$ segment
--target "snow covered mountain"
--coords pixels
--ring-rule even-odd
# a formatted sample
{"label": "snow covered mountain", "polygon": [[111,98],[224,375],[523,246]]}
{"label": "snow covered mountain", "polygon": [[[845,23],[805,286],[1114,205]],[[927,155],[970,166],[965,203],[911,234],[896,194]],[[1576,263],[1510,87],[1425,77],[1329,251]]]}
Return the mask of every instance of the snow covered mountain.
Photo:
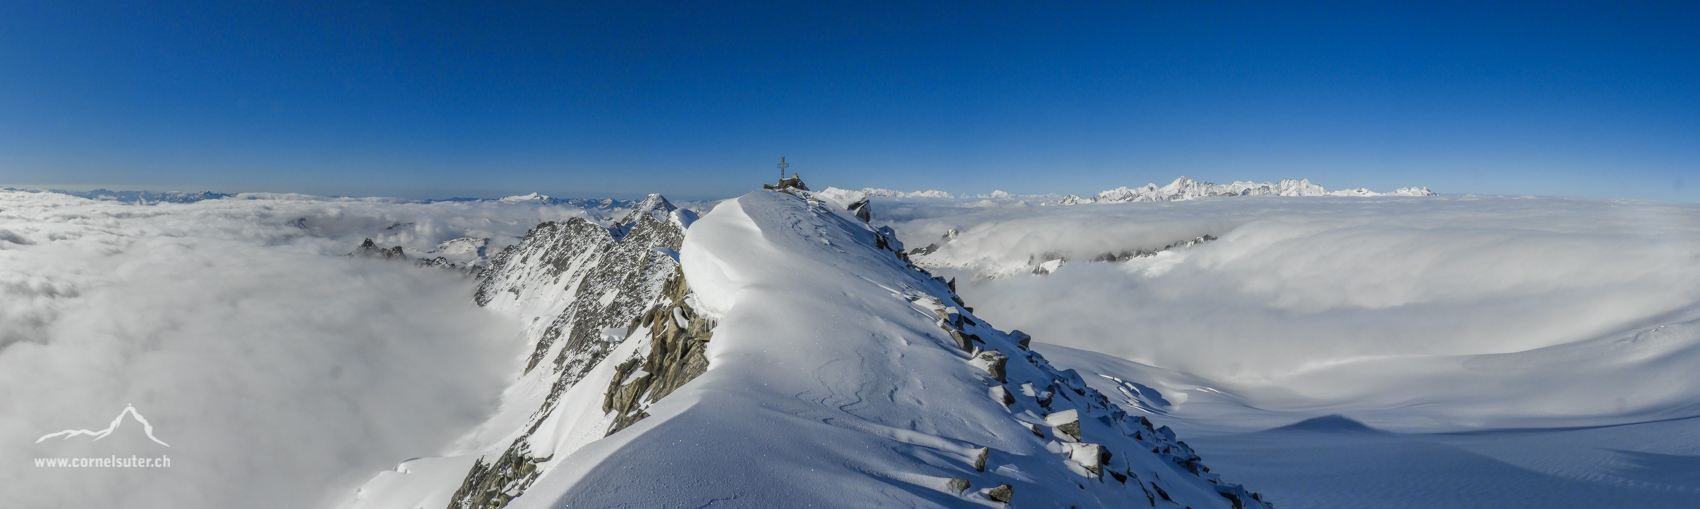
{"label": "snow covered mountain", "polygon": [[438,457],[413,460],[380,474],[343,502],[345,507],[648,507],[723,504],[752,507],[885,506],[1267,507],[1257,495],[1219,478],[1170,430],[1125,412],[1071,370],[1058,370],[1029,348],[1027,334],[997,330],[974,314],[947,283],[913,266],[888,228],[874,228],[841,205],[803,190],[759,191],[722,203],[698,221],[654,195],[629,216],[629,227],[604,228],[580,219],[540,225],[520,242],[496,255],[480,276],[479,303],[525,322],[534,345],[523,376],[507,391],[500,412]]}
{"label": "snow covered mountain", "polygon": [[1160,187],[1153,183],[1137,188],[1121,187],[1101,192],[1092,197],[1065,196],[1057,203],[1067,205],[1090,203],[1109,203],[1151,201],[1180,201],[1211,197],[1236,196],[1349,196],[1364,197],[1388,195],[1393,196],[1431,196],[1436,194],[1423,187],[1406,187],[1387,193],[1378,193],[1362,188],[1357,188],[1330,192],[1321,186],[1310,183],[1308,179],[1299,180],[1283,179],[1276,183],[1235,182],[1226,185],[1195,181],[1183,176],[1170,183]]}
{"label": "snow covered mountain", "polygon": [[[104,189],[98,189],[87,191],[74,191],[59,189],[47,189],[46,192],[75,196],[100,201],[108,201],[127,204],[146,205],[164,203],[192,203],[205,200],[214,200],[234,196],[230,194],[206,191],[192,192],[170,191],[116,191]],[[16,190],[11,187],[5,190]]]}
{"label": "snow covered mountain", "polygon": [[949,199],[956,197],[950,193],[937,190],[931,190],[910,192],[906,192],[880,188],[864,188],[860,192],[867,196],[872,196],[896,198],[940,198]]}

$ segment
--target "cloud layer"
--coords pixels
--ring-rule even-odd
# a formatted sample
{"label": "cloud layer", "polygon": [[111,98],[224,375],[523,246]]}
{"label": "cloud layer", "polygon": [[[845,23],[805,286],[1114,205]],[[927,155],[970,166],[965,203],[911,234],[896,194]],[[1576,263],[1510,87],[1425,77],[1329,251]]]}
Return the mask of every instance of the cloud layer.
{"label": "cloud layer", "polygon": [[[191,204],[121,205],[50,194],[0,192],[0,478],[0,500],[23,507],[299,507],[319,503],[333,490],[348,488],[410,455],[442,446],[485,418],[517,371],[521,346],[518,326],[471,304],[471,281],[457,273],[341,256],[367,236],[417,252],[444,240],[468,235],[493,238],[497,248],[512,241],[538,222],[584,213],[567,207],[488,203],[421,203],[258,194]],[[168,455],[174,464],[164,469],[53,469],[33,467],[31,457]],[[136,422],[126,421],[114,436],[95,442],[86,437],[33,443],[40,435],[71,428],[101,429],[129,403],[136,406],[170,448],[147,442]]]}
{"label": "cloud layer", "polygon": [[[1451,197],[1447,198],[1244,198],[1193,202],[1049,207],[973,204],[876,203],[912,248],[935,242],[951,227],[962,232],[930,258],[945,273],[964,277],[958,286],[980,313],[1001,325],[1033,332],[1036,340],[1103,352],[1152,365],[1248,385],[1274,384],[1319,367],[1373,357],[1486,354],[1524,351],[1583,340],[1631,328],[1668,313],[1700,305],[1700,207],[1660,203],[1557,199]],[[1221,240],[1123,263],[1085,263],[1101,253],[1154,248],[1207,233]],[[1049,254],[1072,260],[1048,277],[1028,275],[1029,260]],[[996,279],[971,278],[975,275],[1007,274]]]}

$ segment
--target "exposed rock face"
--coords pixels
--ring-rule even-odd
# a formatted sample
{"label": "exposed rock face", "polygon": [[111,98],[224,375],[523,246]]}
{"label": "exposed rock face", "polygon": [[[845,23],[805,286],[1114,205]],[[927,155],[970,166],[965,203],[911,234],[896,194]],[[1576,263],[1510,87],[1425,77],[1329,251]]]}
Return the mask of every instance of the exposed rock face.
{"label": "exposed rock face", "polygon": [[[479,305],[489,305],[501,298],[519,302],[527,290],[568,289],[571,302],[551,319],[541,333],[525,371],[535,369],[555,348],[564,335],[567,342],[553,358],[556,368],[567,371],[567,384],[574,383],[612,348],[595,334],[599,329],[626,325],[659,292],[661,283],[676,267],[675,255],[691,218],[657,195],[653,195],[626,217],[628,221],[607,229],[581,218],[543,223],[528,233],[522,241],[502,251],[491,262],[491,266],[480,274],[481,281],[475,297]],[[545,304],[561,301],[536,295],[532,300],[546,300]]]}
{"label": "exposed rock face", "polygon": [[[678,209],[658,195],[652,195],[618,223],[608,229],[582,218],[539,224],[519,242],[498,253],[478,275],[477,303],[519,316],[531,324],[527,331],[535,345],[525,370],[547,369],[553,381],[549,392],[520,435],[493,464],[478,460],[450,501],[450,508],[499,508],[525,491],[539,474],[537,467],[553,455],[533,456],[529,438],[554,411],[561,395],[578,382],[619,344],[602,332],[617,327],[630,327],[661,297],[670,277],[678,275],[677,251],[694,214]],[[628,387],[632,400],[654,386]],[[642,418],[634,413],[631,422]],[[636,371],[635,365],[624,376]]]}
{"label": "exposed rock face", "polygon": [[1017,343],[1020,348],[1024,350],[1029,349],[1029,345],[1032,337],[1026,333],[1019,330],[1011,330],[1009,334]]}
{"label": "exposed rock face", "polygon": [[1005,365],[1010,358],[997,350],[987,352],[981,353],[978,358],[985,363],[989,375],[1000,383],[1007,383]]}
{"label": "exposed rock face", "polygon": [[1206,234],[1193,239],[1174,243],[1152,250],[1125,250],[1118,253],[1105,253],[1095,257],[1092,261],[1101,262],[1123,262],[1138,258],[1152,257],[1162,252],[1174,249],[1191,247],[1206,242],[1218,240],[1217,236]]}
{"label": "exposed rock face", "polygon": [[780,190],[795,189],[805,191],[809,190],[799,177],[794,173],[792,177],[780,179],[777,185],[769,184],[764,184],[763,189]]}
{"label": "exposed rock face", "polygon": [[869,222],[871,219],[871,209],[868,199],[864,198],[848,206],[848,210],[853,213],[856,217],[864,222]]}
{"label": "exposed rock face", "polygon": [[667,280],[660,302],[642,317],[638,326],[647,328],[649,347],[647,355],[626,360],[617,369],[603,403],[603,412],[617,412],[615,420],[608,431],[610,435],[648,416],[643,410],[647,405],[659,401],[709,369],[705,353],[714,325],[712,321],[697,314],[688,303],[689,289],[682,272],[676,270],[674,275]]}
{"label": "exposed rock face", "polygon": [[405,260],[406,257],[401,246],[395,246],[388,248],[377,245],[372,239],[366,238],[362,244],[346,255],[350,257],[366,257],[384,259]]}

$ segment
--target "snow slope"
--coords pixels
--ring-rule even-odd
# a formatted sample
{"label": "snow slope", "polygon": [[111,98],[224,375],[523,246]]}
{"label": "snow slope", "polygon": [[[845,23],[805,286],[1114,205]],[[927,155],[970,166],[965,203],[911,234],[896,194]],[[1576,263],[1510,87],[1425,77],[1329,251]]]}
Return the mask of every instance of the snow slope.
{"label": "snow slope", "polygon": [[[1125,415],[1070,372],[1061,372],[953,302],[945,284],[909,267],[893,250],[883,249],[879,233],[831,204],[783,192],[759,191],[719,205],[690,228],[680,253],[682,272],[691,289],[687,307],[714,324],[706,353],[708,371],[645,409],[647,417],[618,432],[563,454],[511,507],[666,507],[723,504],[743,507],[1000,505],[989,497],[1000,484],[1012,488],[1014,506],[1161,506],[1224,507],[1260,504],[1236,486],[1221,484],[1168,432]],[[641,333],[630,338],[563,398],[604,399],[592,387],[614,387],[642,373],[616,378],[609,365],[646,356]],[[608,423],[605,413],[586,411],[571,429],[594,428]],[[970,334],[978,337],[970,352],[958,347]]]}

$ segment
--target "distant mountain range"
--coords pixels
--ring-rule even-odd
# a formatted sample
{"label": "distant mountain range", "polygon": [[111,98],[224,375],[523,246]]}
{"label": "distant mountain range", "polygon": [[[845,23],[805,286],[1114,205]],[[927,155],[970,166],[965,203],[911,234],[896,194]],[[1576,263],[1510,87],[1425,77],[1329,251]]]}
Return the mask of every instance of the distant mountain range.
{"label": "distant mountain range", "polygon": [[1046,204],[1069,205],[1097,203],[1149,202],[1181,201],[1213,197],[1244,196],[1331,196],[1354,197],[1397,196],[1433,196],[1437,194],[1424,187],[1407,187],[1384,193],[1358,188],[1330,191],[1305,179],[1283,179],[1278,182],[1265,182],[1259,183],[1247,181],[1222,184],[1196,181],[1183,176],[1167,185],[1159,186],[1153,183],[1138,187],[1120,187],[1100,192],[1093,196],[1065,195],[1023,195],[997,190],[987,194],[971,195],[959,195],[937,190],[906,192],[880,188],[866,188],[856,191],[829,187],[824,193],[854,201],[871,197],[894,199],[960,199],[1025,200]]}
{"label": "distant mountain range", "polygon": [[1230,184],[1218,184],[1196,181],[1183,176],[1170,183],[1160,187],[1153,183],[1137,188],[1121,187],[1101,192],[1091,197],[1068,195],[1058,202],[1067,205],[1089,203],[1099,203],[1181,201],[1211,197],[1238,196],[1336,196],[1359,197],[1386,196],[1432,196],[1437,194],[1424,187],[1405,187],[1386,193],[1379,193],[1363,188],[1330,191],[1305,179],[1298,180],[1283,179],[1275,183],[1234,182]]}

